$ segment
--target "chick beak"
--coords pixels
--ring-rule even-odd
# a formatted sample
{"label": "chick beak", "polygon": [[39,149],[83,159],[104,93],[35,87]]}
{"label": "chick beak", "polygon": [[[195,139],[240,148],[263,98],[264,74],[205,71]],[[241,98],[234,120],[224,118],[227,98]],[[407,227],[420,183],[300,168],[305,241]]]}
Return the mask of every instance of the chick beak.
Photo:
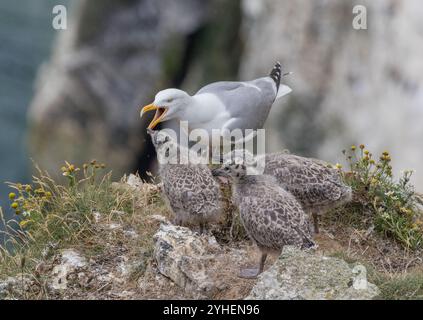
{"label": "chick beak", "polygon": [[142,117],[144,114],[145,113],[149,111],[156,110],[156,112],[153,119],[150,123],[148,127],[148,129],[153,129],[161,122],[167,111],[167,109],[163,107],[158,106],[153,104],[150,104],[143,107],[140,113],[140,117]]}
{"label": "chick beak", "polygon": [[210,171],[212,171],[212,175],[222,182],[222,183],[227,184],[228,184],[230,179],[230,175],[222,169],[220,168],[218,169],[214,169]]}

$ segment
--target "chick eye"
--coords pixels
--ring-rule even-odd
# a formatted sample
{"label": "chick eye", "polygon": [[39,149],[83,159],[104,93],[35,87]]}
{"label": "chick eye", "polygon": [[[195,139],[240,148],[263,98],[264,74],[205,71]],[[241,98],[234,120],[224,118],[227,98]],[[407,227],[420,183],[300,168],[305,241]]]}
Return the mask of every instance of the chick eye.
{"label": "chick eye", "polygon": [[224,170],[229,171],[229,167],[225,167]]}

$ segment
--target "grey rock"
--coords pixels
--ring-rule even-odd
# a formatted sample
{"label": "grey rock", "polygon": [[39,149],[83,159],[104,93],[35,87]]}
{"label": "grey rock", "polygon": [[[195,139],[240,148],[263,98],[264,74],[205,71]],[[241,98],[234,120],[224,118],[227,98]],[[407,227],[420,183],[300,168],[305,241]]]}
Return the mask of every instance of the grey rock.
{"label": "grey rock", "polygon": [[[52,271],[50,280],[52,289],[64,291],[63,290],[67,289],[69,275],[79,270],[87,265],[86,259],[82,256],[76,251],[72,249],[67,249],[62,251],[61,256],[61,263],[55,266]],[[78,273],[78,277],[80,276]]]}
{"label": "grey rock", "polygon": [[351,268],[344,260],[338,258],[322,256],[313,252],[300,250],[290,246],[286,246],[281,255],[274,265],[266,271],[260,275],[258,281],[246,299],[310,300],[366,300],[376,298],[380,291],[375,285],[367,281],[366,272],[366,268],[359,264]]}
{"label": "grey rock", "polygon": [[18,280],[16,278],[10,277],[2,281],[0,281],[0,299],[4,299],[8,298],[14,289],[18,284]]}
{"label": "grey rock", "polygon": [[201,235],[187,228],[176,226],[169,224],[162,224],[154,237],[155,245],[154,255],[159,273],[165,276],[171,280],[187,294],[194,298],[212,298],[218,293],[226,289],[233,284],[239,269],[239,263],[245,260],[246,251],[223,248],[218,244],[213,236]]}

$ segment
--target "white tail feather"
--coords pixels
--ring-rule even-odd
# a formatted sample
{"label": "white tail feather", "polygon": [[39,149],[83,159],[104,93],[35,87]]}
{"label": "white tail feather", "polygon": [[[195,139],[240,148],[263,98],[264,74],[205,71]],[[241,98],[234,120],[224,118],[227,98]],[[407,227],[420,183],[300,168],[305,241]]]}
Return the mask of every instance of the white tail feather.
{"label": "white tail feather", "polygon": [[279,87],[277,95],[275,100],[277,100],[282,97],[290,93],[292,90],[291,88],[285,85],[281,84]]}

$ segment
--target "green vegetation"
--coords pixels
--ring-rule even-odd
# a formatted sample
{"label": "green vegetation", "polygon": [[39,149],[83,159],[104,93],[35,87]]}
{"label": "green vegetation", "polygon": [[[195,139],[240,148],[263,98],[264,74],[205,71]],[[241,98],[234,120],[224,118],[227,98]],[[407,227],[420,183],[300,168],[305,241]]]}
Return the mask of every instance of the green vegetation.
{"label": "green vegetation", "polygon": [[[401,243],[405,247],[414,250],[423,247],[423,227],[422,214],[416,207],[418,199],[410,182],[412,171],[404,171],[398,182],[394,179],[392,173],[391,158],[388,152],[383,152],[379,159],[375,160],[371,152],[365,149],[364,144],[358,147],[352,146],[349,152],[343,151],[347,158],[349,165],[349,171],[342,172],[345,182],[351,186],[355,195],[354,200],[350,205],[346,206],[345,210],[353,215],[345,215],[351,218],[353,223],[359,223],[367,220],[363,219],[363,214],[367,214],[371,216],[376,230],[388,237],[392,237]],[[355,215],[355,219],[350,217]]]}
{"label": "green vegetation", "polygon": [[98,164],[95,160],[90,163],[83,165],[82,170],[68,163],[62,168],[62,174],[68,183],[63,185],[54,180],[46,173],[37,168],[38,173],[33,179],[33,183],[28,185],[17,183],[8,183],[15,190],[9,194],[11,205],[18,217],[6,223],[0,207],[1,220],[4,225],[7,240],[4,246],[0,248],[0,278],[20,274],[33,275],[36,265],[51,258],[48,248],[53,248],[57,250],[68,247],[76,248],[89,257],[101,254],[113,247],[113,242],[118,243],[123,239],[115,238],[111,239],[112,243],[106,243],[100,222],[111,224],[115,222],[124,225],[133,227],[140,236],[135,240],[134,249],[145,248],[144,252],[152,252],[152,235],[156,228],[151,227],[152,223],[146,220],[145,216],[153,212],[166,215],[163,203],[154,191],[142,193],[134,193],[132,189],[122,188],[123,183],[111,183],[111,173],[104,173],[105,164]]}
{"label": "green vegetation", "polygon": [[391,276],[384,274],[376,272],[370,272],[369,276],[369,280],[377,285],[381,291],[381,294],[379,295],[379,299],[390,300],[408,299],[415,300],[419,300],[423,299],[423,274],[422,270],[412,270],[404,274],[398,274]]}

